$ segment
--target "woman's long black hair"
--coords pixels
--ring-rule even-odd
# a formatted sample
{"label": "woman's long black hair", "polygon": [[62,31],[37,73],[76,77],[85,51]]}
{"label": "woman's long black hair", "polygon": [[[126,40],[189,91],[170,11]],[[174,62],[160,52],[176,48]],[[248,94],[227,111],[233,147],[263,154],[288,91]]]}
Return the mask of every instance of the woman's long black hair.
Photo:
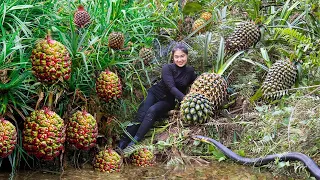
{"label": "woman's long black hair", "polygon": [[172,59],[174,54],[177,50],[180,50],[186,54],[188,55],[188,50],[187,46],[182,43],[178,43],[173,47],[172,52]]}

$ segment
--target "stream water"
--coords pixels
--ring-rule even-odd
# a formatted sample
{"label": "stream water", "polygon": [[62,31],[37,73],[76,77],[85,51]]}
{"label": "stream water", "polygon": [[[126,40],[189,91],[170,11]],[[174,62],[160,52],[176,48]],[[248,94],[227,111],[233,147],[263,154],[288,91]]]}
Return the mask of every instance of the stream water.
{"label": "stream water", "polygon": [[[259,172],[258,168],[254,168],[231,163],[221,162],[214,162],[210,164],[211,165],[184,168],[183,170],[173,170],[173,168],[166,168],[159,164],[152,167],[141,168],[127,165],[122,169],[120,173],[101,173],[93,170],[90,166],[79,170],[72,168],[66,168],[62,174],[59,174],[41,171],[19,171],[13,180],[56,180],[60,179],[65,180],[119,180],[117,179],[126,180],[173,180],[178,180],[182,179],[187,180],[204,180],[206,179],[211,180],[211,179],[224,180],[284,180],[289,178],[281,176],[274,176],[269,172]],[[9,178],[9,173],[5,173],[1,172],[0,175],[0,180],[5,180]]]}

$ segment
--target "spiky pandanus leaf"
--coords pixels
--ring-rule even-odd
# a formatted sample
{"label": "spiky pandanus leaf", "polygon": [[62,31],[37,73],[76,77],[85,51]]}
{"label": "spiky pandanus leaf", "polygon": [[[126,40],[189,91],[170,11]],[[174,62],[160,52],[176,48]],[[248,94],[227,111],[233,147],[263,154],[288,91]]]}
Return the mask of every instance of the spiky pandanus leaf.
{"label": "spiky pandanus leaf", "polygon": [[152,166],[154,162],[154,155],[149,149],[145,148],[140,148],[131,154],[130,158],[133,165],[143,167]]}
{"label": "spiky pandanus leaf", "polygon": [[39,81],[49,83],[54,83],[59,80],[67,80],[70,78],[71,68],[71,61],[69,53],[64,45],[57,41],[53,40],[49,33],[46,38],[47,39],[42,39],[38,41],[35,47],[32,51],[32,54],[30,58],[32,63],[32,69],[34,74]]}
{"label": "spiky pandanus leaf", "polygon": [[10,155],[13,151],[17,142],[17,132],[15,127],[12,123],[8,121],[3,118],[0,118],[0,158],[5,158]]}
{"label": "spiky pandanus leaf", "polygon": [[120,98],[122,93],[122,85],[121,85],[119,77],[114,73],[108,70],[104,70],[106,71],[101,72],[96,82],[96,90],[99,97],[103,99],[107,103],[113,100],[116,100]]}
{"label": "spiky pandanus leaf", "polygon": [[78,27],[82,28],[89,24],[90,22],[90,14],[85,10],[83,5],[79,5],[77,10],[74,15],[74,22]]}
{"label": "spiky pandanus leaf", "polygon": [[225,44],[225,49],[227,53],[233,54],[240,51],[245,50],[257,43],[259,40],[261,35],[259,27],[252,22],[250,21],[244,21],[246,22],[241,22],[235,29],[233,33],[226,39]]}
{"label": "spiky pandanus leaf", "polygon": [[273,64],[269,70],[267,75],[263,83],[262,88],[263,97],[267,99],[278,99],[282,97],[283,95],[288,94],[287,89],[291,88],[295,82],[297,74],[297,70],[294,64],[289,60],[278,60]]}
{"label": "spiky pandanus leaf", "polygon": [[52,111],[47,108],[42,109],[44,110],[37,110],[32,112],[29,117],[27,117],[24,123],[23,136],[23,147],[28,153],[36,156],[37,158],[45,160],[52,160],[56,157],[60,155],[60,154],[64,149],[64,144],[66,136],[65,132],[66,128],[63,120],[59,115]]}
{"label": "spiky pandanus leaf", "polygon": [[93,116],[87,112],[83,110],[84,111],[78,111],[72,115],[67,125],[67,132],[66,130],[67,136],[67,141],[78,149],[84,150],[88,150],[93,147],[94,147],[96,143],[96,139],[98,134],[98,130],[97,123]]}
{"label": "spiky pandanus leaf", "polygon": [[113,49],[118,50],[123,48],[124,44],[124,36],[122,32],[113,32],[109,34],[108,39],[108,46]]}
{"label": "spiky pandanus leaf", "polygon": [[181,115],[182,115],[184,124],[201,124],[207,122],[208,119],[212,116],[213,116],[213,109],[212,104],[204,95],[197,93],[190,93],[186,95],[181,103],[180,109]]}
{"label": "spiky pandanus leaf", "polygon": [[103,172],[107,172],[110,173],[115,172],[119,172],[121,168],[122,162],[122,160],[119,154],[115,151],[111,149],[107,149],[107,150],[100,151],[99,154],[98,153],[95,157],[94,164],[95,171],[96,170]]}
{"label": "spiky pandanus leaf", "polygon": [[213,73],[203,73],[197,78],[191,86],[190,91],[190,93],[198,93],[204,95],[212,104],[213,111],[218,109],[219,106],[223,103],[226,98],[227,94],[227,82],[219,74]]}

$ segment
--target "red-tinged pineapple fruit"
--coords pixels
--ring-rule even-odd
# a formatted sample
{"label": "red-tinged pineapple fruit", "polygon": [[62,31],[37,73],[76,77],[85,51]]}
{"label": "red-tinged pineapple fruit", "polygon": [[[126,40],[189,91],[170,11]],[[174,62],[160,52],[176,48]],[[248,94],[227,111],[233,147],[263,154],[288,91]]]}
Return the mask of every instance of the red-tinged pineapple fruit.
{"label": "red-tinged pineapple fruit", "polygon": [[3,118],[0,118],[0,158],[5,158],[10,155],[13,151],[17,142],[17,132],[15,127],[12,123],[8,121]]}
{"label": "red-tinged pineapple fruit", "polygon": [[66,128],[65,127],[63,119],[59,115],[52,111],[47,108],[42,109],[44,110],[37,110],[32,112],[29,117],[27,117],[24,123],[23,136],[23,147],[28,153],[36,156],[37,158],[45,160],[52,160],[56,157],[60,155],[61,151],[64,151],[65,133]]}
{"label": "red-tinged pineapple fruit", "polygon": [[56,82],[60,79],[61,80],[67,80],[70,78],[71,70],[71,61],[69,53],[64,45],[59,42],[52,39],[49,32],[45,39],[42,39],[37,42],[35,47],[32,51],[31,57],[30,57],[32,64],[32,69],[34,74],[39,81],[51,84]]}
{"label": "red-tinged pineapple fruit", "polygon": [[96,90],[99,97],[103,99],[107,103],[113,100],[116,100],[121,97],[122,92],[122,88],[119,77],[114,73],[108,70],[104,70],[106,71],[101,72],[96,82]]}
{"label": "red-tinged pineapple fruit", "polygon": [[131,154],[130,158],[133,165],[143,167],[152,166],[154,161],[154,155],[151,151],[146,148],[142,148],[137,150],[132,154]]}
{"label": "red-tinged pineapple fruit", "polygon": [[74,22],[78,27],[82,28],[86,26],[86,25],[90,23],[90,14],[85,10],[83,5],[79,5],[77,10],[74,15]]}
{"label": "red-tinged pineapple fruit", "polygon": [[115,151],[111,149],[107,149],[107,150],[100,151],[99,154],[96,155],[94,162],[94,169],[99,171],[102,172],[106,172],[110,173],[115,172],[119,172],[121,168],[122,162],[122,160],[119,154]]}
{"label": "red-tinged pineapple fruit", "polygon": [[94,117],[90,114],[84,110],[82,111],[78,111],[72,115],[67,125],[67,132],[66,130],[67,136],[67,141],[78,149],[84,150],[88,150],[93,147],[94,147],[96,143],[96,139],[98,135],[98,130],[97,123]]}

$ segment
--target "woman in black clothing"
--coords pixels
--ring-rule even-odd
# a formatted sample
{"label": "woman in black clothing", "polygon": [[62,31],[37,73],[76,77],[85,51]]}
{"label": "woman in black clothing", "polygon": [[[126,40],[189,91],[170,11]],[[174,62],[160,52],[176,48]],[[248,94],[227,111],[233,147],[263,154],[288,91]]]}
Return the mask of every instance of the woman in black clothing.
{"label": "woman in black clothing", "polygon": [[[136,118],[134,121],[133,125],[127,127],[127,130],[130,134],[136,141],[140,141],[151,128],[156,120],[166,115],[170,110],[174,109],[175,105],[175,99],[177,99],[180,103],[185,95],[187,89],[193,82],[196,78],[194,68],[186,65],[188,56],[188,50],[185,45],[181,44],[177,44],[172,50],[173,63],[169,64],[165,64],[162,68],[161,81],[154,85],[148,90],[148,94],[146,98],[139,107]],[[119,144],[119,148],[123,149],[134,144],[127,135],[124,135]]]}

